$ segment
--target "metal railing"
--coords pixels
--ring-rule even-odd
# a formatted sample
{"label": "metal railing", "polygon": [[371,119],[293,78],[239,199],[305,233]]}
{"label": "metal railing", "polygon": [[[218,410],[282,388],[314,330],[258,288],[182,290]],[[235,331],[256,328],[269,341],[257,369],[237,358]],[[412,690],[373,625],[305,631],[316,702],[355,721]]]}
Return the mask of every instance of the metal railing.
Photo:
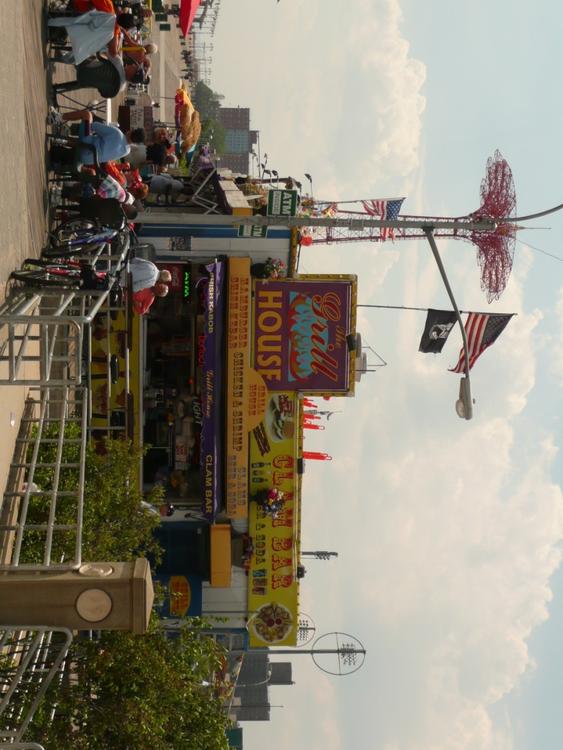
{"label": "metal railing", "polygon": [[21,290],[0,311],[0,385],[64,385],[68,383],[80,383],[82,376],[82,363],[84,336],[108,296],[108,291],[87,291],[70,289],[42,288],[38,290]]}
{"label": "metal railing", "polygon": [[56,629],[22,625],[18,627],[0,628],[0,748],[15,748],[37,750],[41,745],[23,742],[23,737],[31,721],[54,678],[62,676],[66,656],[72,640],[72,632],[65,628]]}
{"label": "metal railing", "polygon": [[[78,568],[81,563],[82,526],[86,446],[88,437],[88,390],[80,386],[65,385],[59,388],[34,388],[30,390],[16,443],[16,450],[10,467],[0,522],[0,547],[3,551],[0,570],[45,570]],[[48,486],[43,487],[38,483],[47,482]]]}
{"label": "metal railing", "polygon": [[[85,376],[83,365],[89,361],[92,323],[103,308],[108,308],[111,297],[110,291],[64,288],[55,285],[32,288],[24,286],[14,286],[8,299],[0,308],[0,385],[63,385],[82,382]],[[101,243],[97,250],[81,254],[77,247],[76,260],[96,264],[96,268],[109,274],[115,278],[126,266],[130,243],[128,231],[123,231],[111,242]]]}

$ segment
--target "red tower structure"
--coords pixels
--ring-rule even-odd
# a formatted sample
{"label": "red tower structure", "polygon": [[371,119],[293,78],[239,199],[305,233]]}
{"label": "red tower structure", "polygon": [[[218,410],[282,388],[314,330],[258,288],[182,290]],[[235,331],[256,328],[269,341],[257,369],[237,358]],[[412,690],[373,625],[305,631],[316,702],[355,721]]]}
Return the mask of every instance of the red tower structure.
{"label": "red tower structure", "polygon": [[[440,225],[452,221],[451,217],[401,215],[401,219],[422,220],[432,227],[434,236],[461,239],[477,246],[477,257],[481,272],[481,286],[490,302],[499,298],[506,286],[512,268],[517,224],[501,221],[516,216],[516,197],[512,172],[507,162],[498,150],[487,160],[486,171],[480,187],[480,207],[471,213],[454,219],[458,223],[455,229]],[[344,202],[315,201],[311,208],[313,215],[351,219],[348,226],[334,226],[312,227],[309,231],[313,244],[347,242],[385,241],[386,237],[379,227],[367,226],[361,221],[353,221],[372,213],[367,211],[364,200]],[[394,228],[394,240],[418,239],[427,237],[423,228]],[[477,231],[469,225],[480,219],[490,219],[497,223],[490,230]],[[464,220],[468,226],[463,226]]]}

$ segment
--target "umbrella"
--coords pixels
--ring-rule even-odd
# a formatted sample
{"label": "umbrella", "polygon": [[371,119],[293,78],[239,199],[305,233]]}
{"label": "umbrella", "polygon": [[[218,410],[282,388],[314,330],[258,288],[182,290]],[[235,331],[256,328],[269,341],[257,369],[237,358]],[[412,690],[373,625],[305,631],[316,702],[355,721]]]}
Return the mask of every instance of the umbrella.
{"label": "umbrella", "polygon": [[183,35],[187,36],[194,20],[197,10],[202,0],[181,0],[180,11],[180,25]]}

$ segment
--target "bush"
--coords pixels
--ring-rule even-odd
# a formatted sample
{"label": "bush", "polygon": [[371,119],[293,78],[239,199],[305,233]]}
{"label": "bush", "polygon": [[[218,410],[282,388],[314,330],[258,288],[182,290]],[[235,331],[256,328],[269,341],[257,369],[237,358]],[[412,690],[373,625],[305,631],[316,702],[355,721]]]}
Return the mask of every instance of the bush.
{"label": "bush", "polygon": [[[146,499],[149,503],[159,505],[162,498],[162,488],[154,488],[145,499],[138,482],[139,465],[142,459],[142,450],[134,448],[130,442],[119,440],[106,440],[104,455],[99,455],[91,444],[87,447],[84,489],[82,559],[86,561],[128,561],[140,556],[150,556],[154,562],[160,561],[161,549],[153,534],[161,518],[141,506],[141,500]],[[44,532],[30,531],[25,534],[21,562],[39,562],[43,553]],[[69,422],[65,428],[65,440],[62,463],[78,463],[80,455],[80,444],[67,442],[80,436],[80,426]],[[55,535],[51,560],[73,557],[74,533]],[[74,523],[76,519],[76,498],[63,496],[57,499],[57,524]],[[45,523],[48,517],[50,498],[33,497],[29,507],[27,523]],[[79,468],[60,468],[59,491],[74,491],[79,481]],[[48,467],[38,467],[33,480],[42,491],[52,489],[55,469]],[[56,456],[56,443],[41,443],[39,459],[41,463],[53,463]],[[58,425],[49,425],[45,432],[45,437],[58,437]]]}
{"label": "bush", "polygon": [[74,675],[56,695],[57,703],[54,718],[46,703],[33,721],[33,734],[39,736],[46,750],[63,747],[72,750],[175,750],[223,750],[228,747],[225,731],[229,723],[224,711],[222,701],[215,691],[212,676],[221,666],[225,653],[212,639],[200,635],[201,624],[196,620],[188,621],[177,638],[170,638],[154,619],[149,633],[143,636],[104,631],[98,641],[84,640],[73,642],[68,661],[73,664]]}

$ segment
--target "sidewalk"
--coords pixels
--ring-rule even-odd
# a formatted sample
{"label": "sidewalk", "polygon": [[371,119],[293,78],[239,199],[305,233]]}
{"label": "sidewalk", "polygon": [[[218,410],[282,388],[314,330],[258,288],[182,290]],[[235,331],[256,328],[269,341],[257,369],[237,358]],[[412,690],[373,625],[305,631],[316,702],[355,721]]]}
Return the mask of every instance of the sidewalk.
{"label": "sidewalk", "polygon": [[[45,120],[47,109],[46,76],[42,42],[43,0],[0,0],[0,181],[4,187],[0,194],[0,231],[2,238],[2,250],[0,254],[0,303],[4,301],[9,274],[26,257],[37,254],[45,238],[47,213],[45,159]],[[0,391],[0,501],[1,502],[28,389],[22,386],[1,386]]]}

